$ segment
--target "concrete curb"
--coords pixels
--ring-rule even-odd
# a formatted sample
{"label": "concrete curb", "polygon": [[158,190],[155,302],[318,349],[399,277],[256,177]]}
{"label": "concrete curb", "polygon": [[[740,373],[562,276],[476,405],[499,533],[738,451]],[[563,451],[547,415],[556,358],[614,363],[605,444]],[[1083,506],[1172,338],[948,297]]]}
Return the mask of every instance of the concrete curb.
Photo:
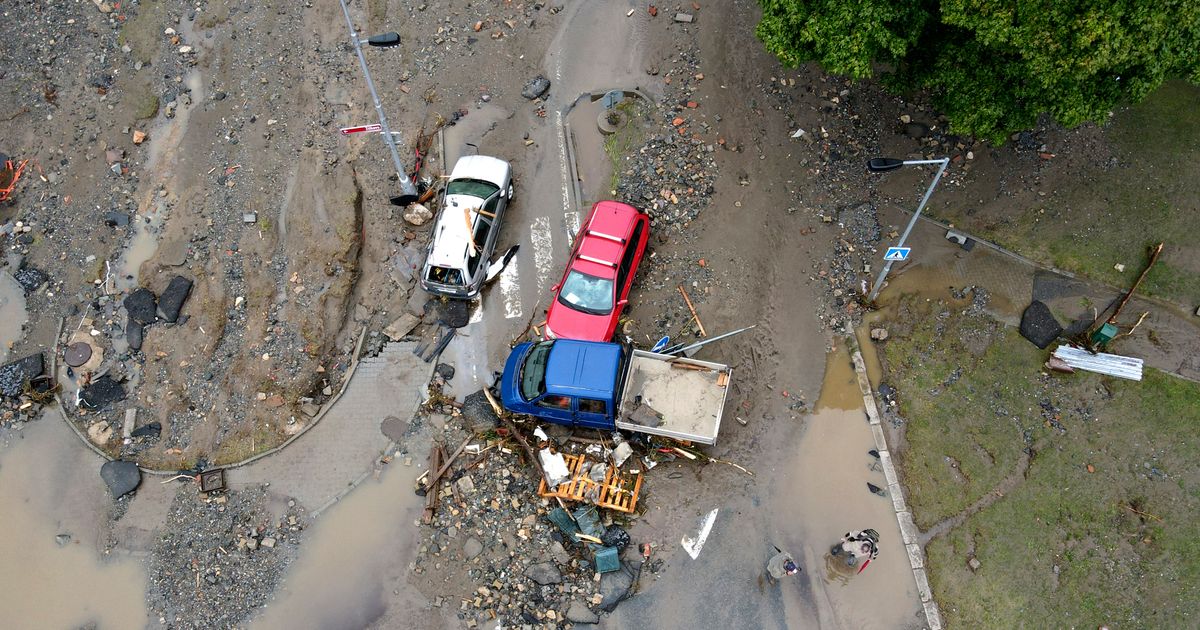
{"label": "concrete curb", "polygon": [[873,392],[865,369],[865,365],[855,334],[848,331],[846,339],[852,343],[852,361],[877,450],[880,455],[880,462],[887,482],[889,495],[892,499],[897,520],[929,628],[933,630],[942,630],[943,625],[939,607],[934,599],[929,583],[923,549],[919,541],[919,531],[907,506],[902,487],[889,451]]}

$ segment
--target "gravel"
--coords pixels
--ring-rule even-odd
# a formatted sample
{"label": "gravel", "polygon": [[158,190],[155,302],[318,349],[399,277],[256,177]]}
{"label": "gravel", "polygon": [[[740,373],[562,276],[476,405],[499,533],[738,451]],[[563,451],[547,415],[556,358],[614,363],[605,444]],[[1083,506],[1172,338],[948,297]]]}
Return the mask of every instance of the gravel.
{"label": "gravel", "polygon": [[153,616],[167,627],[186,629],[223,628],[243,625],[249,616],[267,602],[287,567],[296,557],[307,523],[305,512],[290,500],[278,514],[272,505],[283,501],[269,494],[265,487],[257,486],[206,497],[199,493],[194,485],[188,484],[180,488],[170,508],[162,535],[151,556],[148,603]]}

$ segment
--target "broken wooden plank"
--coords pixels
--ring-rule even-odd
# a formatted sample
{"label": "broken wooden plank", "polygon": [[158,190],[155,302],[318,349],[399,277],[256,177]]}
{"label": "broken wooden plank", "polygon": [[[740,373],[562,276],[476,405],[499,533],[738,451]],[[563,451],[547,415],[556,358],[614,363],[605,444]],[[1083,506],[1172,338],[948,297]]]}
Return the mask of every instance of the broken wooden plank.
{"label": "broken wooden plank", "polygon": [[678,285],[678,289],[683,297],[690,312],[697,324],[701,336],[707,337],[707,334],[701,321],[687,293],[683,287],[683,285]]}

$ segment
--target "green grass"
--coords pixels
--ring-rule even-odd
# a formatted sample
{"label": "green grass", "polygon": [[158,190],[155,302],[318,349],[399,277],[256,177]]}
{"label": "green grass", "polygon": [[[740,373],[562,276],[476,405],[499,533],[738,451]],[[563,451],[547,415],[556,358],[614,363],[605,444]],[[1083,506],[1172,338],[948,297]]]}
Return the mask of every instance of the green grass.
{"label": "green grass", "polygon": [[[1150,369],[1140,383],[1086,374],[1045,376],[1040,368],[1045,355],[1010,329],[981,316],[961,315],[962,310],[905,300],[884,353],[885,378],[899,388],[908,446],[898,459],[916,521],[924,528],[955,513],[993,490],[996,483],[1014,470],[1024,448],[1034,452],[1027,474],[1004,496],[926,547],[931,583],[949,627],[996,628],[1094,628],[1105,623],[1115,628],[1193,628],[1200,613],[1200,454],[1195,429],[1200,423],[1200,386]],[[966,480],[955,477],[945,459],[947,455],[958,460]],[[966,565],[970,549],[983,565],[975,573]],[[1038,402],[1049,401],[1057,411],[1045,413]],[[961,377],[951,385],[945,382],[961,366]]]}
{"label": "green grass", "polygon": [[[931,213],[1024,255],[1059,268],[1120,287],[1127,287],[1137,278],[1147,261],[1146,248],[1160,241],[1167,243],[1162,257],[1140,290],[1194,309],[1200,302],[1200,246],[1195,236],[1200,233],[1200,107],[1200,87],[1175,80],[1164,85],[1144,102],[1116,113],[1102,133],[1117,166],[1098,165],[1091,155],[1060,155],[1058,159],[1071,159],[1080,166],[1045,180],[1049,196],[1026,208],[978,212],[968,216],[960,204],[938,204]],[[1115,268],[1116,263],[1125,266],[1122,272]]]}
{"label": "green grass", "polygon": [[620,180],[622,165],[626,158],[635,148],[640,146],[644,143],[645,131],[642,120],[645,114],[645,108],[638,99],[631,98],[624,101],[615,107],[627,117],[627,122],[604,139],[604,149],[611,162],[611,173],[609,190],[616,190]]}
{"label": "green grass", "polygon": [[135,15],[124,23],[118,35],[118,45],[130,45],[132,58],[143,63],[150,63],[155,53],[166,40],[162,24],[166,23],[165,4],[158,0],[145,0],[139,4]]}

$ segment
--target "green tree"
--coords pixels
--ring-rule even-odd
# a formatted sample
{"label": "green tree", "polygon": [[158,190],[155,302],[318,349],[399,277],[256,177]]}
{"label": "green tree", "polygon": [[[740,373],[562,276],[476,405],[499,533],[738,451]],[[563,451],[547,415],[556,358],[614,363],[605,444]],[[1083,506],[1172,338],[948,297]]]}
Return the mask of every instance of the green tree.
{"label": "green tree", "polygon": [[1200,84],[1200,0],[759,0],[764,12],[756,33],[767,49],[790,68],[814,60],[832,73],[863,80],[881,74],[885,84],[895,91],[927,90],[956,133],[972,134],[1000,144],[1011,131],[1031,128],[1044,111],[1068,128],[1086,121],[1101,121],[1115,105],[1139,101],[1168,78],[1181,76]]}

